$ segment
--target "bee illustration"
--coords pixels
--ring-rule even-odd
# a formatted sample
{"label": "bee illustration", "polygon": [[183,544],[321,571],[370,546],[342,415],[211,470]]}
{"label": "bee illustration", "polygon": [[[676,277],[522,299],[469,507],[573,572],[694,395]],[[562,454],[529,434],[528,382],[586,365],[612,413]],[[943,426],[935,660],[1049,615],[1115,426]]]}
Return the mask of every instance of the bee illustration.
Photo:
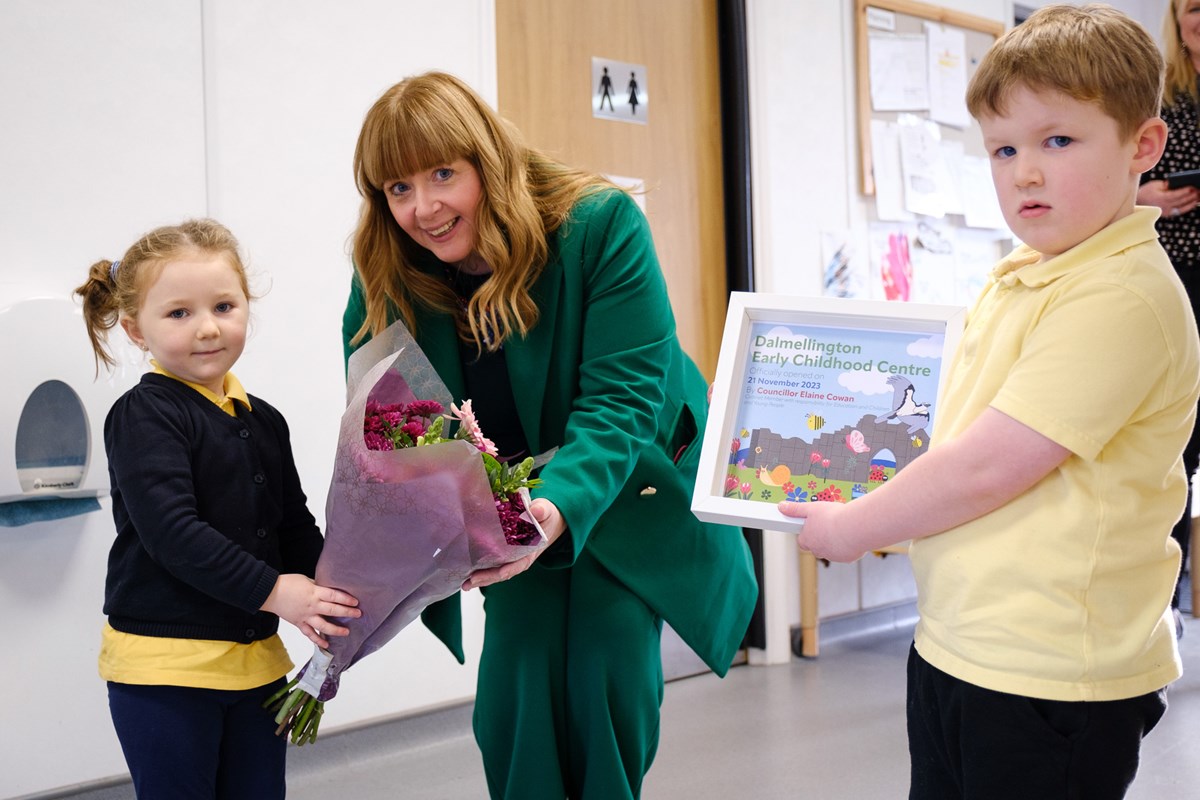
{"label": "bee illustration", "polygon": [[808,428],[814,431],[820,430],[825,424],[825,418],[815,413],[806,414],[807,424]]}

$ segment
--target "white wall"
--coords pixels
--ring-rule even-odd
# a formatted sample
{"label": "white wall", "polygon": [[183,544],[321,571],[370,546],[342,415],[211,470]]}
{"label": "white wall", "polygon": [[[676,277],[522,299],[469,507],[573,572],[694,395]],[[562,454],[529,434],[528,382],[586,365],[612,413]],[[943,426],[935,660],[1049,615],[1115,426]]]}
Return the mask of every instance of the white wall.
{"label": "white wall", "polygon": [[[268,292],[255,307],[254,335],[236,370],[250,391],[273,401],[289,418],[301,476],[317,518],[322,520],[338,417],[344,404],[339,320],[351,277],[347,248],[358,205],[350,168],[355,138],[365,110],[384,89],[407,74],[435,67],[457,73],[495,102],[494,11],[490,0],[356,0],[339,4],[310,0],[5,0],[0,8],[0,308],[34,294],[67,297],[96,258],[116,258],[137,236],[154,226],[206,214],[224,221],[241,239],[258,288]],[[126,774],[96,667],[107,550],[112,538],[111,508],[106,498],[100,513],[0,530],[0,603],[8,623],[0,669],[0,797],[10,797]],[[466,599],[467,666],[461,668],[421,625],[411,626],[388,648],[355,666],[329,709],[323,729],[468,699],[473,695],[483,617],[476,593]],[[2,370],[6,375],[37,353],[6,333]],[[285,625],[285,641],[298,664],[308,658],[312,645]],[[47,332],[70,339],[90,365],[90,352],[81,322],[78,329]],[[0,431],[13,436],[17,420],[4,419]]]}

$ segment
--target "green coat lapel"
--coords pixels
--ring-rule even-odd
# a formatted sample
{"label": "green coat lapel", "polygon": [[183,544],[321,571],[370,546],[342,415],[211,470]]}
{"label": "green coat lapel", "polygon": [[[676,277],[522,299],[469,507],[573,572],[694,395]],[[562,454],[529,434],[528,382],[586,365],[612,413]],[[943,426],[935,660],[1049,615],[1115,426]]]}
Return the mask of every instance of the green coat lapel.
{"label": "green coat lapel", "polygon": [[[551,413],[557,418],[560,411],[556,409],[544,410],[544,402],[551,379],[551,357],[554,351],[554,337],[557,316],[560,312],[558,301],[561,271],[557,269],[545,269],[532,290],[533,297],[539,308],[540,316],[537,324],[526,338],[512,338],[505,345],[506,361],[518,414],[532,454],[540,454],[545,448],[542,438],[542,422],[544,413]],[[567,309],[564,313],[572,313],[572,309]]]}
{"label": "green coat lapel", "polygon": [[[514,337],[505,343],[505,357],[519,417],[532,453],[537,454],[543,451],[542,422],[544,413],[549,413],[557,420],[562,411],[558,409],[544,409],[546,389],[551,379],[551,359],[554,352],[556,321],[558,313],[577,313],[577,309],[559,310],[557,299],[562,278],[559,269],[546,269],[533,288],[533,295],[541,313],[538,323],[526,338]],[[418,343],[457,403],[463,401],[466,390],[456,331],[452,319],[446,314],[418,313]]]}

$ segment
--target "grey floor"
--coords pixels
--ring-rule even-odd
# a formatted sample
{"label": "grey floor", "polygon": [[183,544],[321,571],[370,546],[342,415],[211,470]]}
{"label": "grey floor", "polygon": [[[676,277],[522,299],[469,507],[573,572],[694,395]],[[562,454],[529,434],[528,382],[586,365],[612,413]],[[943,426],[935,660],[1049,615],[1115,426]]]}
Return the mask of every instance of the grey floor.
{"label": "grey floor", "polygon": [[[863,631],[861,625],[840,625],[826,624],[820,657],[771,667],[736,666],[723,681],[709,674],[670,681],[666,687],[660,750],[643,788],[646,800],[709,798],[809,798],[817,800],[881,800],[906,797],[908,764],[904,720],[904,670],[912,627],[907,623]],[[374,800],[410,798],[425,800],[479,800],[487,797],[481,766],[470,732],[469,705],[323,737],[317,744],[289,751],[289,800]],[[1186,675],[1170,689],[1170,710],[1144,743],[1141,770],[1128,797],[1132,800],[1183,800],[1200,797],[1200,758],[1196,754],[1200,733],[1200,621],[1187,617],[1182,648]],[[91,800],[125,800],[133,796],[128,784],[69,796]]]}

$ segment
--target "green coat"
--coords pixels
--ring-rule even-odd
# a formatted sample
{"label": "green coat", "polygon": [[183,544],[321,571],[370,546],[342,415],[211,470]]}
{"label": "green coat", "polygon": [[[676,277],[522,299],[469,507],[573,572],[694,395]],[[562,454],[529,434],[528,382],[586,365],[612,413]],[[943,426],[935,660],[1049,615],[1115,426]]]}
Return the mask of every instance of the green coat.
{"label": "green coat", "polygon": [[[627,195],[609,190],[581,200],[551,240],[548,264],[531,291],[542,316],[527,337],[507,340],[505,354],[516,404],[531,453],[559,449],[539,474],[543,482],[532,494],[555,503],[567,523],[567,533],[536,562],[534,568],[567,568],[584,548],[671,625],[717,674],[724,675],[744,636],[758,592],[750,554],[739,529],[700,522],[689,510],[707,409],[707,382],[679,344],[665,284],[644,215]],[[415,338],[457,401],[463,400],[464,380],[454,325],[451,317],[418,309]],[[425,610],[424,622],[463,661],[460,606],[458,594]],[[342,325],[347,357],[353,349],[348,343],[366,316],[361,286],[356,275]]]}

